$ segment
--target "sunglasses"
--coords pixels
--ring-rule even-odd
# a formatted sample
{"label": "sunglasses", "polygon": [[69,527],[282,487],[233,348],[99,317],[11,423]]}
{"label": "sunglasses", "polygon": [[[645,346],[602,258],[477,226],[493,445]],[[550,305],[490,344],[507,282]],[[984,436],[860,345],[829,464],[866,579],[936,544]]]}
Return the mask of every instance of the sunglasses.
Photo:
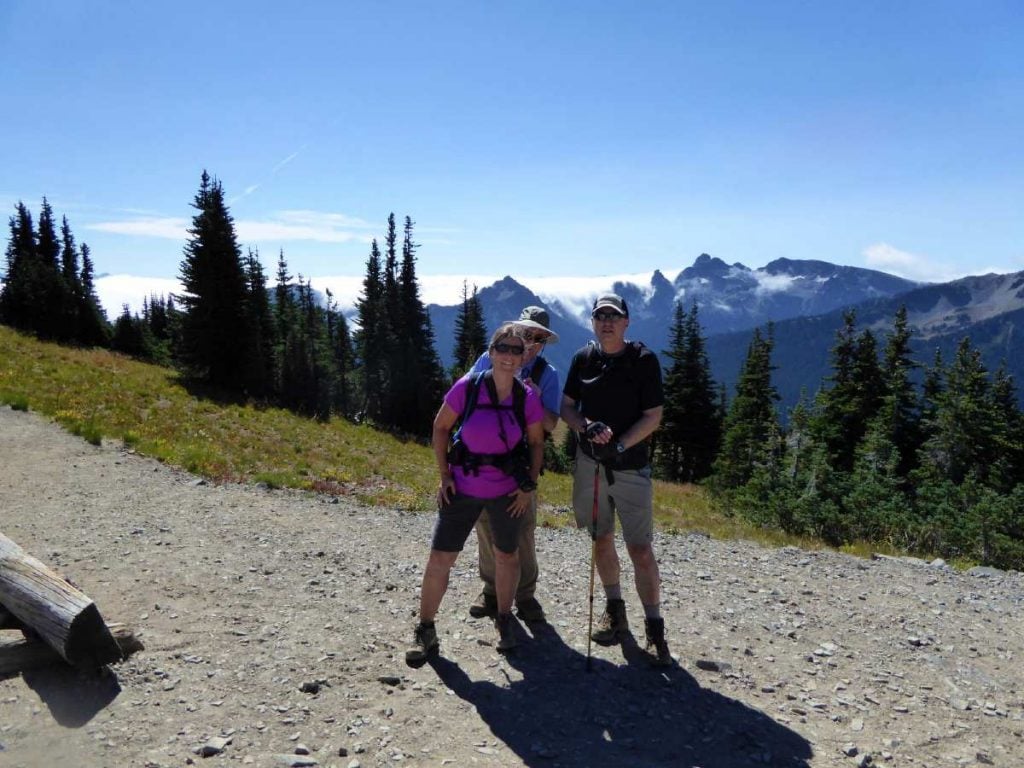
{"label": "sunglasses", "polygon": [[492,349],[499,354],[523,355],[525,351],[525,347],[520,345],[508,344],[503,342],[499,342],[493,345]]}
{"label": "sunglasses", "polygon": [[618,313],[614,312],[597,312],[592,315],[593,319],[599,322],[615,321],[620,319],[623,316]]}
{"label": "sunglasses", "polygon": [[531,331],[527,331],[523,333],[523,337],[526,342],[538,344],[545,344],[549,337],[549,335]]}

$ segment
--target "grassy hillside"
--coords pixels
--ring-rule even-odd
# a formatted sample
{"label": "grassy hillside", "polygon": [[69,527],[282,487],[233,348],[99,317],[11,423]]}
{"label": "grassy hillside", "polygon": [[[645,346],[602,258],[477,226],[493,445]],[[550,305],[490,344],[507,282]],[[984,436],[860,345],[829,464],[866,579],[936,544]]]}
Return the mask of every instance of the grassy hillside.
{"label": "grassy hillside", "polygon": [[[105,351],[68,348],[37,341],[0,325],[0,403],[45,414],[73,433],[98,445],[102,439],[118,441],[140,453],[219,482],[265,482],[269,485],[351,496],[363,502],[413,510],[432,510],[437,477],[430,448],[337,418],[322,424],[282,409],[222,401],[197,395],[182,383],[175,372]],[[702,488],[658,482],[656,488],[656,520],[663,531],[701,531],[718,538],[740,538],[815,546],[815,542],[797,541],[714,513]],[[546,472],[541,481],[542,524],[561,525],[570,523],[571,478]]]}

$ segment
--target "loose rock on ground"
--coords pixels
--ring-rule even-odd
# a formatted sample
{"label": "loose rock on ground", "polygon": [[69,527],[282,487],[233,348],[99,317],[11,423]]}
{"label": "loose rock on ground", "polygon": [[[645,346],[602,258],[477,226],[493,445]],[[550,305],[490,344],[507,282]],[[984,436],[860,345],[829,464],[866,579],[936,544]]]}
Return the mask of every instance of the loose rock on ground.
{"label": "loose rock on ground", "polygon": [[719,541],[695,534],[657,537],[667,635],[677,666],[652,670],[642,648],[642,616],[627,563],[622,576],[636,642],[594,650],[593,670],[585,672],[589,538],[574,530],[539,529],[540,599],[551,623],[517,627],[521,648],[507,659],[496,654],[491,623],[467,617],[478,588],[473,539],[455,569],[438,621],[442,656],[417,670],[404,665],[434,516],[357,505],[342,499],[242,485],[209,484],[109,443],[92,447],[36,415],[0,407],[0,530],[93,597],[107,621],[123,622],[139,633],[147,648],[100,678],[60,668],[36,669],[0,681],[0,766],[236,766],[310,765],[361,768],[376,766],[915,766],[1024,765],[1022,575],[984,569],[964,575],[941,563],[895,558],[863,560],[840,554]]}

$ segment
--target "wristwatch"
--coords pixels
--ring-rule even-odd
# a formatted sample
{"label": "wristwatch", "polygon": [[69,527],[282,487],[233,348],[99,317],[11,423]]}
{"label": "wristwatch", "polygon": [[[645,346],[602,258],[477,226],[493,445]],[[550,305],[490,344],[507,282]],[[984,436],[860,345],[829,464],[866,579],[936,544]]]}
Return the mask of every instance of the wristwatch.
{"label": "wristwatch", "polygon": [[520,482],[519,487],[521,491],[528,492],[534,492],[537,488],[537,483],[532,480],[527,479]]}
{"label": "wristwatch", "polygon": [[615,443],[615,449],[617,454],[622,454],[626,449],[624,445],[620,440]]}

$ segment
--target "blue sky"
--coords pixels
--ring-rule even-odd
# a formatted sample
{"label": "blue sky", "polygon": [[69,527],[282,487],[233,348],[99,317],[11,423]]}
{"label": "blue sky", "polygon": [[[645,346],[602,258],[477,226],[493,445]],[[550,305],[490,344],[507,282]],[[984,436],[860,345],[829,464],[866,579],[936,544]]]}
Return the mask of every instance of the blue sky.
{"label": "blue sky", "polygon": [[755,268],[781,256],[866,266],[925,281],[1024,269],[1024,4],[1017,2],[351,2],[309,3],[233,2],[117,3],[4,0],[0,5],[0,62],[6,75],[0,135],[0,201],[9,212],[20,198],[36,213],[43,194],[91,248],[98,272],[174,280],[202,169],[222,180],[243,245],[256,247],[270,272],[282,247],[293,272],[314,276],[361,276],[372,237],[381,237],[389,211],[415,219],[421,276],[597,277],[662,269],[671,277],[703,252]]}

